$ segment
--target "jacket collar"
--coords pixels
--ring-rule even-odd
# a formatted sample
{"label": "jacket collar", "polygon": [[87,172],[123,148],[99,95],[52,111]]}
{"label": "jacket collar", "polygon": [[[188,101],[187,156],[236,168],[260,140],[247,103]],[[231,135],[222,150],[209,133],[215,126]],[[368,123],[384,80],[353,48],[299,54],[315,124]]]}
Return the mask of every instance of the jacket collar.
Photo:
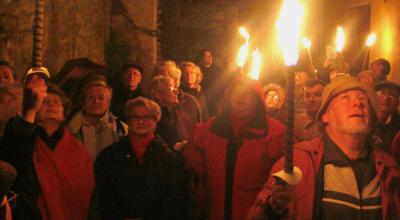
{"label": "jacket collar", "polygon": [[[323,137],[319,137],[310,141],[301,142],[295,145],[295,149],[308,152],[314,162],[313,163],[318,166],[315,167],[317,172],[318,172],[324,151],[324,142]],[[375,165],[378,175],[382,175],[385,169],[398,169],[398,166],[394,159],[389,155],[381,149],[378,148],[374,146],[372,146],[372,151],[374,159]]]}

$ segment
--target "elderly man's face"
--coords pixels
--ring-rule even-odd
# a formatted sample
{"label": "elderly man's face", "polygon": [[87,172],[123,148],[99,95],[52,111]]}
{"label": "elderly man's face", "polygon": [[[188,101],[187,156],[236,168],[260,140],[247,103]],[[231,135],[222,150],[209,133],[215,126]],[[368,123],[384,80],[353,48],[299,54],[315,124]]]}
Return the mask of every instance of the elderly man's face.
{"label": "elderly man's face", "polygon": [[230,102],[232,110],[237,117],[243,119],[249,118],[255,111],[256,101],[256,96],[252,90],[246,86],[242,85],[238,85],[233,88],[232,94],[230,100]]}
{"label": "elderly man's face", "polygon": [[359,90],[350,90],[340,94],[333,98],[328,107],[326,111],[322,117],[322,121],[326,124],[326,128],[341,134],[354,135],[365,135],[369,132],[370,114],[369,103],[368,96],[363,92]]}
{"label": "elderly man's face", "polygon": [[383,88],[378,91],[377,92],[380,108],[379,109],[382,113],[386,114],[390,114],[394,113],[399,102],[399,92],[394,88]]}
{"label": "elderly man's face", "polygon": [[141,74],[140,70],[137,69],[132,67],[133,68],[127,68],[129,69],[125,70],[122,76],[123,83],[132,90],[135,90],[138,86],[141,81]]}

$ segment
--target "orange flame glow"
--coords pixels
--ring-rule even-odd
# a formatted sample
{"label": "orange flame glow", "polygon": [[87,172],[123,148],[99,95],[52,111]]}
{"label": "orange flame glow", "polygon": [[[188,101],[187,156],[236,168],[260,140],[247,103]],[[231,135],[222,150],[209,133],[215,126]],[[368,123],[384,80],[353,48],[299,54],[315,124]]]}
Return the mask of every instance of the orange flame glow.
{"label": "orange flame glow", "polygon": [[246,29],[242,27],[240,27],[239,30],[240,35],[246,40],[244,44],[240,47],[237,56],[237,65],[242,68],[245,64],[247,60],[249,48],[249,42],[250,36]]}
{"label": "orange flame glow", "polygon": [[345,33],[343,27],[339,26],[338,28],[337,26],[336,39],[336,52],[342,52],[345,44]]}
{"label": "orange flame glow", "polygon": [[374,45],[375,42],[377,37],[375,33],[371,33],[368,37],[366,41],[366,46],[368,47],[372,47],[370,46]]}
{"label": "orange flame glow", "polygon": [[284,59],[285,64],[289,66],[297,64],[298,58],[298,45],[300,37],[301,31],[302,22],[304,14],[304,10],[299,0],[285,0],[282,7],[281,13],[276,25],[278,32],[278,43],[282,52]]}
{"label": "orange flame glow", "polygon": [[249,77],[255,80],[258,80],[260,75],[261,68],[262,62],[262,58],[261,54],[257,48],[253,51],[252,56],[252,68],[249,74]]}

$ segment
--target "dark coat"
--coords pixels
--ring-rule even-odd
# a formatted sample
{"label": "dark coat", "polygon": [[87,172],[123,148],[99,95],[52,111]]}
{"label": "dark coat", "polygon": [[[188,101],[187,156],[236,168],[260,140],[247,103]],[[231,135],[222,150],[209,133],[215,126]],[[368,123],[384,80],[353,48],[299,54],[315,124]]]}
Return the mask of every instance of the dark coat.
{"label": "dark coat", "polygon": [[178,142],[184,141],[189,139],[193,128],[194,127],[194,123],[188,115],[184,112],[180,110],[175,108],[170,111],[162,106],[162,111],[161,118],[157,125],[156,131],[168,145],[171,149]]}
{"label": "dark coat", "polygon": [[125,88],[120,84],[119,84],[113,88],[113,94],[111,106],[111,112],[115,115],[120,119],[124,121],[126,121],[126,119],[123,113],[123,110],[126,103],[129,99],[133,99],[143,95],[142,91],[140,87],[133,91],[129,91],[131,90]]}
{"label": "dark coat", "polygon": [[95,175],[102,220],[115,220],[127,218],[141,218],[147,220],[155,220],[172,219],[177,220],[186,218],[188,194],[186,188],[184,168],[181,160],[170,150],[166,146],[160,138],[156,138],[150,143],[145,152],[143,158],[143,164],[139,164],[132,149],[129,137],[124,137],[118,142],[112,145],[99,154],[95,163]]}
{"label": "dark coat", "polygon": [[198,123],[203,122],[204,118],[203,117],[201,108],[200,104],[194,96],[182,90],[180,90],[179,95],[179,100],[178,109],[186,114],[190,118],[193,123]]}
{"label": "dark coat", "polygon": [[191,88],[182,87],[182,90],[187,93],[191,95],[195,98],[199,105],[200,106],[201,116],[202,121],[195,121],[198,122],[202,122],[207,120],[208,116],[208,111],[206,102],[206,98],[204,92],[200,90]]}
{"label": "dark coat", "polygon": [[397,132],[400,131],[400,114],[396,112],[392,116],[391,121],[387,124],[378,123],[376,127],[376,135],[381,138],[382,142],[382,145],[385,151],[390,153],[390,148],[393,141]]}

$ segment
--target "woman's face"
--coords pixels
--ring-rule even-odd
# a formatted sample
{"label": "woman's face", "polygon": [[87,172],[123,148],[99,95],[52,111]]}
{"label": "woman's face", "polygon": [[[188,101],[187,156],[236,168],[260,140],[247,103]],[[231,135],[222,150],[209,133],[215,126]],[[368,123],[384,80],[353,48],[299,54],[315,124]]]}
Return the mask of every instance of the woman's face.
{"label": "woman's face", "polygon": [[279,103],[280,98],[276,90],[271,90],[270,91],[269,90],[265,96],[266,105],[267,109],[278,109],[280,108]]}
{"label": "woman's face", "polygon": [[230,100],[231,108],[235,115],[239,118],[245,119],[251,117],[251,115],[255,113],[256,107],[256,96],[252,90],[246,86],[244,85],[237,85],[232,89],[232,94]]}
{"label": "woman's face", "polygon": [[41,122],[49,121],[50,120],[55,121],[60,123],[64,121],[64,109],[63,107],[61,98],[57,95],[52,93],[48,93],[46,97],[45,97],[41,106],[38,112],[38,121]]}
{"label": "woman's face", "polygon": [[146,136],[149,134],[154,132],[157,125],[157,123],[156,116],[152,115],[152,114],[148,109],[143,106],[136,106],[132,108],[131,112],[132,112],[130,116],[128,118],[129,132],[134,135],[141,136]]}
{"label": "woman's face", "polygon": [[186,66],[182,69],[183,73],[182,75],[183,83],[187,86],[191,86],[196,84],[197,79],[197,75],[195,71],[195,67],[194,69],[193,66]]}

